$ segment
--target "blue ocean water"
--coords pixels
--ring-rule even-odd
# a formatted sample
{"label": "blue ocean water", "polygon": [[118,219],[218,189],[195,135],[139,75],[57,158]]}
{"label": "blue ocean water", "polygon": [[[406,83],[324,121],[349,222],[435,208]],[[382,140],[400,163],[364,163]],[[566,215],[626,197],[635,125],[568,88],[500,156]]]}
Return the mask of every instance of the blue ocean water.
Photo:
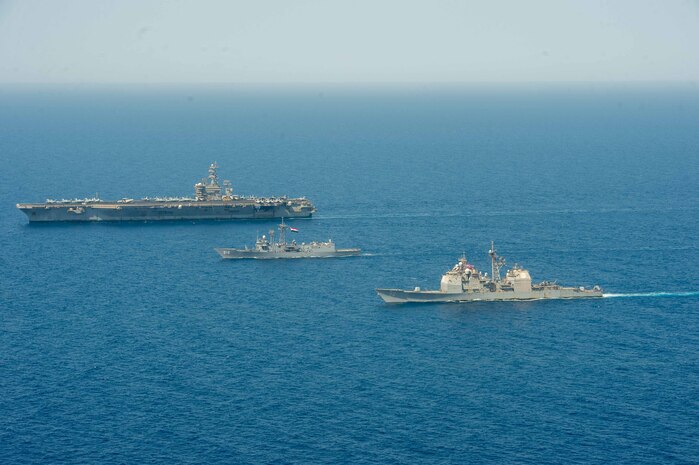
{"label": "blue ocean water", "polygon": [[[699,463],[699,242],[699,90],[694,86],[575,85],[566,86],[355,88],[309,86],[284,89],[212,87],[129,88],[7,87],[0,94],[0,463],[627,463]],[[280,261],[221,261],[212,248],[248,244],[276,222],[239,222],[29,225],[14,203],[52,198],[187,195],[214,159],[239,193],[306,195],[318,205],[315,219],[291,221],[301,240],[333,238],[339,246],[359,246],[368,253],[355,259]],[[436,288],[440,277],[464,251],[477,266],[488,269],[487,250],[491,238],[509,261],[524,264],[534,277],[578,285],[600,284],[610,296],[599,300],[387,306],[374,294],[374,287]]]}

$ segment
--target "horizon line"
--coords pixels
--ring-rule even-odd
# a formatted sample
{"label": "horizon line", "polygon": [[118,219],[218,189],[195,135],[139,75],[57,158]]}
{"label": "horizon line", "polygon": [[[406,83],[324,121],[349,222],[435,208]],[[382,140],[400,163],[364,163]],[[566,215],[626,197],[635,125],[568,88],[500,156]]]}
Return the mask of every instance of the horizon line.
{"label": "horizon line", "polygon": [[536,84],[559,84],[563,85],[580,84],[661,84],[699,85],[699,80],[649,80],[527,80],[495,81],[157,81],[153,82],[143,81],[48,81],[42,82],[38,81],[26,82],[12,81],[0,82],[0,86],[96,86],[205,86],[257,86],[264,87],[287,86],[419,86],[458,86],[481,85],[513,85]]}

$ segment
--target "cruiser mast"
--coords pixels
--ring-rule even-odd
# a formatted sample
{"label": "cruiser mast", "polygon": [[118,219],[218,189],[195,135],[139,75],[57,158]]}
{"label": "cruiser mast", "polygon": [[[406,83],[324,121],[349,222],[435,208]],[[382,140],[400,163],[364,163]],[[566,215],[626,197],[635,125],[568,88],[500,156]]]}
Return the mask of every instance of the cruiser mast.
{"label": "cruiser mast", "polygon": [[498,282],[501,280],[500,273],[501,267],[505,265],[505,261],[502,257],[498,257],[494,247],[494,241],[491,241],[491,246],[489,252],[491,259],[491,271],[492,275],[491,278],[494,282]]}

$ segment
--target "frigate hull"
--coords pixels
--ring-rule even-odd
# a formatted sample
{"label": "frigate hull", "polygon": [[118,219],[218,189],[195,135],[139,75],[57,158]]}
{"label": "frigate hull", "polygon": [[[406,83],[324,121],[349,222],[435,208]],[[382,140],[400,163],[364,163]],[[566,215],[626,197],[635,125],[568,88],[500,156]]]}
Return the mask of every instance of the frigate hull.
{"label": "frigate hull", "polygon": [[140,201],[127,204],[112,202],[104,202],[88,204],[18,204],[17,207],[26,214],[30,223],[51,222],[85,222],[160,221],[196,220],[272,219],[277,218],[310,218],[315,211],[312,206],[300,205],[260,205],[254,202],[221,201],[215,202],[174,202]]}
{"label": "frigate hull", "polygon": [[268,252],[255,250],[251,250],[227,248],[215,248],[216,252],[224,259],[285,259],[308,258],[334,258],[355,256],[360,255],[361,251],[359,248],[327,250],[315,250],[287,252],[283,251],[272,251]]}
{"label": "frigate hull", "polygon": [[601,290],[562,287],[557,289],[552,289],[525,291],[519,291],[473,292],[451,293],[439,291],[429,291],[389,289],[376,289],[377,294],[387,303],[409,303],[454,302],[501,301],[518,301],[552,299],[570,299],[603,297]]}

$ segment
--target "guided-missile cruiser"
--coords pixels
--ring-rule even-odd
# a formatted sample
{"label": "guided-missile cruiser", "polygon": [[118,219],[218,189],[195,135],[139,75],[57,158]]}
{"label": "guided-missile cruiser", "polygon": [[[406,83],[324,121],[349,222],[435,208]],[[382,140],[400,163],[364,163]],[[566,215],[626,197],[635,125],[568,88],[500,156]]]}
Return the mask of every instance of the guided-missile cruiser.
{"label": "guided-missile cruiser", "polygon": [[324,258],[357,256],[362,251],[358,248],[337,249],[333,241],[303,243],[299,244],[294,240],[287,242],[286,237],[287,228],[292,232],[298,232],[298,230],[285,224],[282,217],[282,222],[279,226],[280,233],[278,242],[274,242],[274,230],[269,230],[269,238],[265,235],[257,238],[254,248],[215,248],[216,252],[224,259],[280,259],[303,258]]}
{"label": "guided-missile cruiser", "polygon": [[440,290],[422,290],[418,287],[412,290],[388,289],[375,289],[379,296],[387,303],[430,302],[510,301],[521,300],[594,298],[603,296],[603,291],[598,285],[591,288],[579,287],[565,287],[553,282],[545,281],[533,285],[529,272],[517,265],[506,271],[505,277],[501,279],[501,271],[505,264],[505,259],[497,255],[492,241],[489,253],[491,260],[491,277],[478,271],[464,256],[459,259],[456,265],[442,276]]}
{"label": "guided-missile cruiser", "polygon": [[137,200],[129,198],[113,201],[102,200],[97,197],[84,199],[58,200],[47,199],[45,203],[21,203],[16,206],[26,214],[30,222],[76,222],[121,221],[204,220],[291,218],[309,218],[316,210],[312,202],[305,198],[240,196],[234,195],[230,181],[224,180],[222,189],[217,174],[218,166],[215,162],[209,166],[208,177],[194,185],[195,197],[168,197],[144,198]]}

